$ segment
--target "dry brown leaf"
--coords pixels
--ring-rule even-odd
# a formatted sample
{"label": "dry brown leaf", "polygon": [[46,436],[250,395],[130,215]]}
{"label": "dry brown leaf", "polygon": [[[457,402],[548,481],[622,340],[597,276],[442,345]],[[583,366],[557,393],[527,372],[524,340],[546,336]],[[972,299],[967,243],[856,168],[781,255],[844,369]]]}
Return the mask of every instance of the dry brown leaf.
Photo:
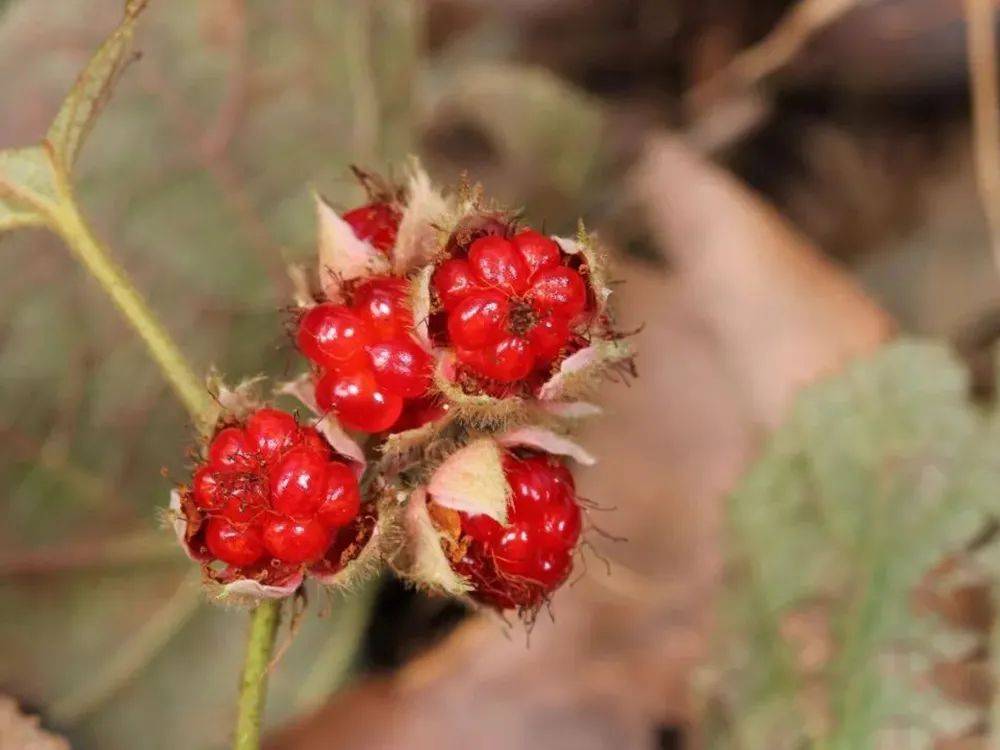
{"label": "dry brown leaf", "polygon": [[46,731],[39,726],[38,716],[30,716],[23,713],[14,699],[0,694],[0,750],[69,750],[70,746],[65,739]]}

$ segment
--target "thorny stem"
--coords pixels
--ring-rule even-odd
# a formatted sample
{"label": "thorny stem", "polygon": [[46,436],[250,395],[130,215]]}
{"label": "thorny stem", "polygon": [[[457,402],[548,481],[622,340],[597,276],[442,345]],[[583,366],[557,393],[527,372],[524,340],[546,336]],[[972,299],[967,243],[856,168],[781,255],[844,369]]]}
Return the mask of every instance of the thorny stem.
{"label": "thorny stem", "polygon": [[280,620],[281,600],[267,599],[261,602],[252,613],[251,625],[240,688],[233,750],[259,750],[261,721],[266,697],[267,676],[276,634]]}
{"label": "thorny stem", "polygon": [[215,409],[215,405],[203,382],[197,377],[176,344],[122,269],[113,259],[105,246],[98,240],[80,212],[66,180],[61,180],[60,190],[63,200],[52,210],[49,218],[53,229],[62,237],[71,251],[98,282],[143,342],[201,431],[209,429]]}

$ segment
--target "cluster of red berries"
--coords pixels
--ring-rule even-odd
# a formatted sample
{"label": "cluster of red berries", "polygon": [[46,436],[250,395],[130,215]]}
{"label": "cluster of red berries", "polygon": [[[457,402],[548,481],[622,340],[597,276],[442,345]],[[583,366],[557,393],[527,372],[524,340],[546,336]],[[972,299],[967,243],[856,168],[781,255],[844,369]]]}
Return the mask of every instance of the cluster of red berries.
{"label": "cluster of red berries", "polygon": [[349,466],[337,460],[329,445],[315,429],[299,425],[291,414],[272,408],[263,408],[251,413],[244,424],[226,426],[216,432],[208,447],[206,460],[194,472],[190,498],[203,520],[199,533],[210,556],[235,568],[248,568],[270,560],[286,565],[312,564],[324,557],[335,542],[339,531],[350,526],[359,516],[361,502],[357,478]]}
{"label": "cluster of red berries", "polygon": [[508,505],[508,523],[505,527],[488,516],[460,513],[462,534],[467,541],[462,558],[455,564],[456,571],[472,581],[474,598],[500,608],[535,608],[567,579],[572,569],[572,555],[581,534],[581,514],[571,473],[559,459],[546,454],[532,453],[520,456],[508,452],[504,458],[504,473],[512,493]]}
{"label": "cluster of red berries", "polygon": [[[368,433],[407,429],[439,416],[440,410],[428,395],[433,358],[413,338],[413,320],[409,300],[409,284],[405,279],[391,276],[377,276],[366,279],[349,290],[351,305],[326,302],[309,309],[300,320],[297,335],[298,349],[319,367],[321,373],[316,383],[316,401],[324,412],[333,411],[345,427]],[[395,242],[400,214],[388,204],[376,203],[353,210],[343,216],[357,235],[387,253]]]}
{"label": "cluster of red berries", "polygon": [[548,373],[570,344],[574,328],[588,308],[588,287],[579,270],[567,264],[569,259],[555,241],[531,229],[526,229],[509,237],[493,234],[480,237],[471,242],[465,252],[443,262],[435,271],[432,284],[439,303],[447,315],[446,326],[447,338],[461,364],[479,377],[505,384],[521,381],[538,371]]}

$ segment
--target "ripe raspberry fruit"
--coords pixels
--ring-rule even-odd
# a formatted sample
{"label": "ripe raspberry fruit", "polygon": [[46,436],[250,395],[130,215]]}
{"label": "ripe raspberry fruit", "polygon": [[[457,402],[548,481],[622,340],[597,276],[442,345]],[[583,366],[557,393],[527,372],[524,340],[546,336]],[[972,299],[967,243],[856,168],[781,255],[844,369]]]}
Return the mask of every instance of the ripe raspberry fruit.
{"label": "ripe raspberry fruit", "polygon": [[445,312],[444,343],[452,347],[461,365],[477,377],[502,384],[525,382],[535,373],[548,373],[556,361],[574,346],[573,328],[583,321],[588,308],[588,287],[580,271],[567,264],[569,260],[555,241],[531,229],[526,229],[509,238],[497,233],[475,238],[466,249],[456,247],[454,256],[439,265],[432,278],[432,287],[438,301]]}
{"label": "ripe raspberry fruit", "polygon": [[358,238],[369,242],[377,249],[387,254],[395,244],[401,216],[400,212],[391,204],[383,202],[376,202],[353,209],[345,213],[342,218],[350,225]]}
{"label": "ripe raspberry fruit", "polygon": [[273,408],[261,408],[248,415],[245,421],[218,429],[206,450],[206,460],[195,469],[190,489],[185,494],[181,507],[191,531],[187,543],[202,559],[220,561],[228,566],[224,574],[230,579],[244,575],[266,580],[268,575],[287,575],[290,569],[323,559],[340,529],[353,525],[362,510],[357,479],[348,465],[334,459],[334,453],[316,429],[299,425],[293,415]]}
{"label": "ripe raspberry fruit", "polygon": [[[344,289],[348,304],[322,303],[308,310],[299,321],[296,339],[299,350],[317,366],[316,397],[321,410],[333,412],[345,427],[362,432],[374,433],[411,428],[417,409],[407,409],[408,401],[426,398],[431,381],[432,358],[413,336],[414,321],[410,307],[410,285],[406,279],[390,276],[374,276]],[[360,239],[388,241],[383,250],[392,248],[400,215],[390,204],[378,203],[350,211],[343,216]],[[425,417],[432,418],[431,411],[424,410]]]}
{"label": "ripe raspberry fruit", "polygon": [[461,538],[457,547],[463,553],[455,565],[456,571],[472,581],[474,598],[502,609],[515,608],[530,610],[538,606],[567,579],[572,569],[572,555],[581,534],[582,521],[572,475],[559,458],[531,451],[519,454],[507,453],[504,457],[504,474],[512,492],[508,505],[508,524],[504,526],[487,516],[460,512]]}

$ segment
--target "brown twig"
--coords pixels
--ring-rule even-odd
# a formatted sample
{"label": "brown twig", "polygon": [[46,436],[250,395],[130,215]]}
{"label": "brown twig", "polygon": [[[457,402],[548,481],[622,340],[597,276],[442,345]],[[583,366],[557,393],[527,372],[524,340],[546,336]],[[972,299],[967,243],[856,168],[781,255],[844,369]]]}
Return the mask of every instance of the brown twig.
{"label": "brown twig", "polygon": [[691,107],[697,114],[688,129],[689,140],[702,152],[715,151],[736,141],[766,118],[769,108],[757,89],[763,81],[789,65],[812,38],[820,31],[860,4],[864,0],[800,0],[779,21],[764,39],[739,53],[715,75],[692,88],[685,97]]}
{"label": "brown twig", "polygon": [[998,103],[997,49],[995,30],[995,0],[966,0],[967,36],[967,47],[973,126],[973,150],[979,195],[989,229],[992,252],[996,268],[1000,273],[1000,109]]}

